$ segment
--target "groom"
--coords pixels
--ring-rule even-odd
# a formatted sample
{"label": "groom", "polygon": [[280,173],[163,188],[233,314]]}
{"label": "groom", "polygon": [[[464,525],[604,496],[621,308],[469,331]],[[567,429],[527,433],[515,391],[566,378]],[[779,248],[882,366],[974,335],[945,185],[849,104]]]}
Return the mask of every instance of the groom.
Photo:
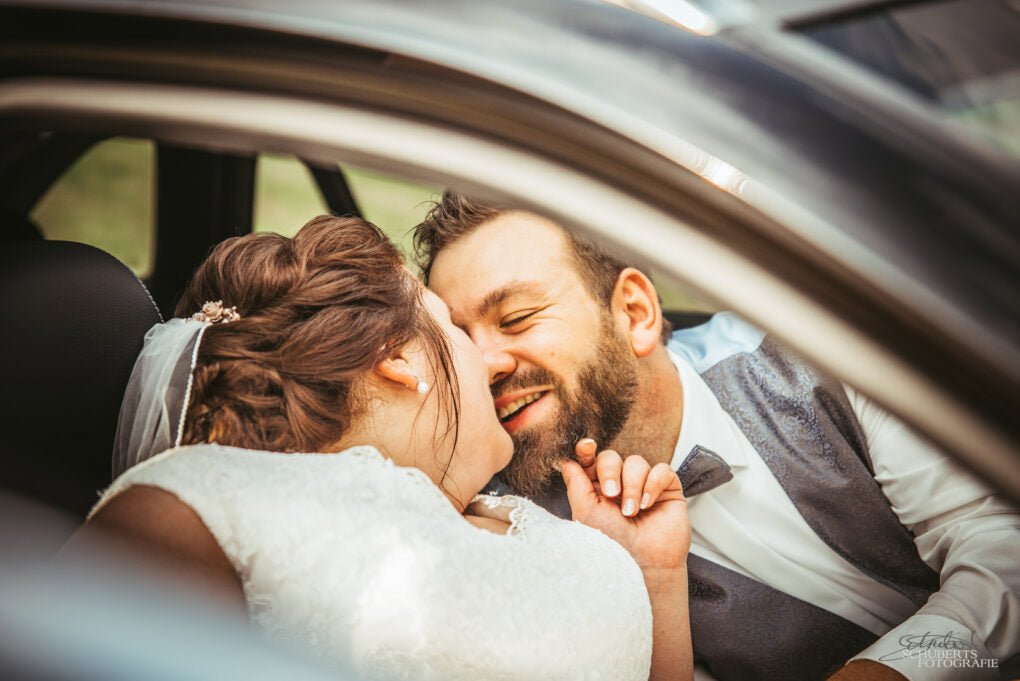
{"label": "groom", "polygon": [[718,314],[703,326],[668,334],[652,282],[644,275],[535,214],[482,204],[447,193],[416,229],[415,239],[428,285],[450,306],[452,318],[484,353],[497,413],[515,443],[515,457],[501,475],[504,484],[562,515],[569,514],[555,465],[581,437],[593,437],[603,446],[672,465],[684,483],[694,532],[688,567],[695,660],[717,679],[902,679],[1012,678],[1020,669],[1020,515],[866,399],[816,371],[761,332],[729,314]]}

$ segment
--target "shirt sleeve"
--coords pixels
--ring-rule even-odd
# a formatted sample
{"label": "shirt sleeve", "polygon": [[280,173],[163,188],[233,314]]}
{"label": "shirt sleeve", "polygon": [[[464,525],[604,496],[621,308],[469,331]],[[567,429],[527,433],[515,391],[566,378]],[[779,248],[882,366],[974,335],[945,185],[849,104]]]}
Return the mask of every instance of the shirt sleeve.
{"label": "shirt sleeve", "polygon": [[993,494],[986,486],[885,411],[848,387],[847,394],[866,435],[876,478],[898,518],[914,536],[919,555],[940,577],[941,586],[921,609],[855,658],[874,660],[891,667],[909,679],[999,679],[999,666],[1020,652],[1020,515],[1015,508]]}

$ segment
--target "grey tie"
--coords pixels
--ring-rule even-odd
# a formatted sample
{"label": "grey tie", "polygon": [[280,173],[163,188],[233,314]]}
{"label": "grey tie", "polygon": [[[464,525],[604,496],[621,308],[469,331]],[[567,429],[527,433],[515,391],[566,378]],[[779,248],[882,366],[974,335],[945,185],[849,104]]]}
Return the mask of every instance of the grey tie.
{"label": "grey tie", "polygon": [[733,478],[733,474],[729,465],[718,455],[709,449],[695,445],[676,471],[683,487],[685,496],[689,498],[711,490],[727,482]]}

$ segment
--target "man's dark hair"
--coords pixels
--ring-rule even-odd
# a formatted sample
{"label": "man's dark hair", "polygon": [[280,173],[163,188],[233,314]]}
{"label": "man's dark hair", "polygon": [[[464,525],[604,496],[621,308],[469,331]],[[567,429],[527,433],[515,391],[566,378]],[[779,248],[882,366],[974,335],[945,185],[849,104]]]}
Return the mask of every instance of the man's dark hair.
{"label": "man's dark hair", "polygon": [[[482,225],[515,208],[483,203],[447,190],[430,210],[423,221],[414,228],[414,246],[417,261],[422,270],[424,281],[428,283],[434,261],[443,248],[468,235]],[[565,228],[561,228],[568,241],[577,273],[594,298],[608,308],[619,274],[629,265],[607,253],[599,247]],[[670,323],[664,317],[662,335],[663,343],[668,342],[672,329]]]}
{"label": "man's dark hair", "polygon": [[446,190],[438,202],[434,202],[423,221],[414,228],[413,242],[417,264],[421,268],[424,281],[428,284],[433,263],[440,251],[448,245],[469,234],[483,224],[495,218],[509,209],[479,202]]}

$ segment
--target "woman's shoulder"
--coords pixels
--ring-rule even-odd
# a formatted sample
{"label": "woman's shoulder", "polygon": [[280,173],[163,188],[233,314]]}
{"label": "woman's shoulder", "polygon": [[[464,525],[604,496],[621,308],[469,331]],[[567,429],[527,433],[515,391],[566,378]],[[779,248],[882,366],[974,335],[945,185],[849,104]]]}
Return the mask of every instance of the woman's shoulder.
{"label": "woman's shoulder", "polygon": [[363,516],[396,517],[415,514],[436,516],[456,512],[422,471],[397,466],[371,446],[360,446],[334,453],[284,453],[253,450],[214,444],[200,444],[171,449],[131,468],[114,481],[91,512],[92,517],[118,496],[135,487],[148,486],[168,492],[195,511],[220,539],[242,531],[255,535],[257,526],[268,530],[286,517],[305,526],[329,518]]}
{"label": "woman's shoulder", "polygon": [[[259,465],[251,466],[256,459],[245,461],[241,449],[211,444],[200,444],[172,448],[133,466],[118,476],[104,492],[89,514],[90,519],[102,511],[105,507],[129,492],[135,497],[147,495],[132,491],[138,487],[157,489],[176,497],[188,506],[195,506],[188,500],[194,493],[211,489],[229,490],[242,488],[253,476],[257,476]],[[157,500],[158,495],[148,495]]]}
{"label": "woman's shoulder", "polygon": [[355,484],[356,479],[363,487],[377,484],[386,479],[402,477],[391,462],[372,446],[359,446],[334,453],[273,452],[210,443],[180,446],[170,449],[132,467],[119,476],[104,493],[93,514],[113,497],[136,485],[149,485],[165,488],[197,486],[224,494],[236,493],[252,486],[268,486],[276,489],[295,486],[328,487],[333,490]]}
{"label": "woman's shoulder", "polygon": [[[400,534],[426,524],[430,530],[444,523],[452,525],[448,515],[461,522],[454,509],[424,475],[396,466],[372,447],[358,447],[336,453],[277,453],[208,444],[176,448],[162,453],[126,471],[108,488],[88,517],[99,524],[118,525],[120,529],[159,542],[165,533],[169,544],[197,534],[217,544],[239,573],[253,556],[290,554],[302,550],[327,554],[335,544],[370,546],[374,538],[396,529]],[[333,543],[321,540],[328,535]]]}

